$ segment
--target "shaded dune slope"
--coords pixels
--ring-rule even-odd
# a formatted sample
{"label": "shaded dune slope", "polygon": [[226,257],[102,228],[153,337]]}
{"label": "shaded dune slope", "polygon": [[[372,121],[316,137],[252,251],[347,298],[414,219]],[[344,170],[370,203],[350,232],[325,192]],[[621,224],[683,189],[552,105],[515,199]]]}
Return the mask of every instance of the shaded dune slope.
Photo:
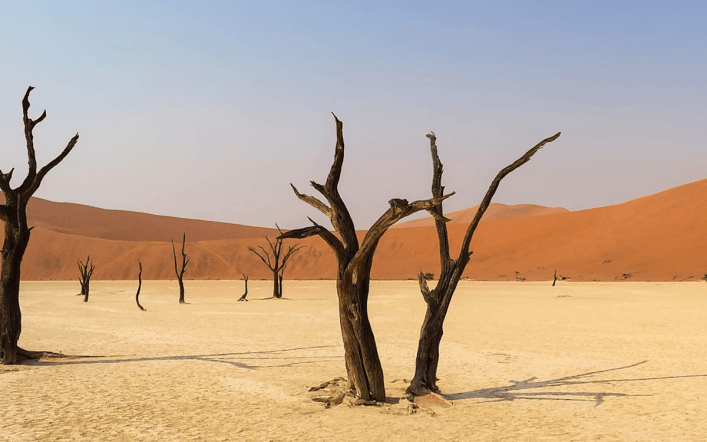
{"label": "shaded dune slope", "polygon": [[[707,271],[707,180],[702,180],[621,204],[574,212],[565,211],[482,221],[472,243],[474,254],[466,272],[469,278],[488,280],[515,280],[515,272],[530,280],[551,280],[554,270],[575,280],[616,280],[629,273],[628,280],[697,280]],[[137,259],[141,258],[145,270],[143,277],[149,279],[174,279],[171,244],[168,237],[155,241],[134,240],[135,236],[123,233],[128,240],[112,240],[57,232],[55,227],[45,228],[37,221],[23,266],[23,280],[75,279],[78,274],[75,261],[90,253],[96,262],[95,279],[135,279],[137,275]],[[265,245],[264,234],[272,235],[272,229],[263,229],[250,237],[212,238],[207,231],[198,241],[200,235],[185,228],[187,235],[187,252],[191,261],[185,277],[189,279],[239,279],[243,272],[253,278],[268,278],[270,274],[260,261],[247,250],[248,246]],[[433,226],[411,227],[392,229],[382,238],[374,260],[372,276],[377,279],[400,279],[415,278],[418,271],[439,273],[436,233]],[[333,254],[320,238],[311,238],[301,242],[308,247],[292,256],[285,278],[308,279],[335,278],[336,266]],[[449,226],[453,254],[457,252],[467,224],[453,221]],[[229,228],[237,229],[226,224],[220,234],[226,236]],[[130,227],[137,230],[140,224]]]}

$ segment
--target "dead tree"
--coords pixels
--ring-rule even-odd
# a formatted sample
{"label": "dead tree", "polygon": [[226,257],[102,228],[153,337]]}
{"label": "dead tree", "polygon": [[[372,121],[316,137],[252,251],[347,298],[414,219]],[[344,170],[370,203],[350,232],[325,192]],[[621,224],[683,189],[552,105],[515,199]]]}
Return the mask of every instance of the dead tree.
{"label": "dead tree", "polygon": [[89,294],[89,288],[90,280],[94,271],[95,267],[91,261],[90,254],[89,254],[85,263],[81,262],[81,260],[77,260],[77,264],[80,272],[80,276],[79,280],[81,287],[81,291],[80,295],[84,295],[84,302],[88,302]]}
{"label": "dead tree", "polygon": [[311,185],[327,200],[327,204],[312,196],[302,194],[292,185],[292,189],[298,198],[317,209],[330,219],[338,236],[310,219],[312,226],[286,232],[277,238],[303,238],[318,235],[332,248],[338,261],[337,280],[337,291],[339,302],[339,312],[348,378],[348,386],[361,400],[385,401],[385,392],[383,372],[378,354],[374,336],[368,317],[367,303],[369,291],[370,275],[374,254],[381,238],[390,227],[402,218],[422,210],[430,211],[442,222],[447,219],[432,210],[452,194],[409,203],[401,199],[391,200],[390,206],[370,228],[359,245],[352,218],[338,191],[344,156],[343,123],[335,116],[337,140],[333,163],[324,186],[313,181]]}
{"label": "dead tree", "polygon": [[187,265],[190,261],[186,259],[185,248],[185,232],[183,235],[182,251],[181,249],[182,261],[181,270],[178,269],[177,257],[175,248],[173,240],[172,241],[173,252],[175,273],[176,273],[178,280],[180,291],[179,304],[185,304],[184,294],[185,292],[183,280],[183,276]]}
{"label": "dead tree", "polygon": [[75,146],[79,138],[78,133],[73,137],[61,153],[53,160],[38,170],[33,138],[33,128],[46,117],[46,110],[35,120],[28,118],[29,96],[34,87],[29,86],[22,101],[24,130],[28,157],[28,174],[19,186],[12,188],[11,181],[14,168],[7,173],[0,172],[0,187],[5,197],[5,204],[0,205],[0,218],[4,223],[4,238],[0,276],[0,352],[2,364],[12,364],[17,362],[18,353],[27,357],[28,353],[17,346],[21,331],[21,314],[19,300],[19,294],[21,270],[21,263],[29,241],[31,228],[28,227],[26,211],[27,204],[40,185],[46,174],[63,160]]}
{"label": "dead tree", "polygon": [[[265,238],[269,245],[272,255],[265,250],[262,246],[258,246],[262,254],[252,247],[248,247],[249,250],[259,257],[264,264],[268,267],[273,274],[273,298],[279,299],[282,298],[282,281],[284,277],[284,271],[287,265],[287,262],[294,253],[304,247],[296,244],[288,247],[287,251],[282,257],[282,249],[283,241],[280,237],[276,238],[275,243],[271,242],[267,236]],[[283,234],[282,230],[275,224],[281,236]]]}
{"label": "dead tree", "polygon": [[136,303],[138,307],[141,311],[147,311],[139,302],[139,296],[141,288],[141,283],[142,265],[140,261],[141,260],[138,260],[139,266],[139,275],[138,277],[139,283],[135,299],[136,299]]}
{"label": "dead tree", "polygon": [[[418,276],[420,289],[427,306],[425,317],[421,328],[416,359],[415,375],[407,390],[408,396],[422,395],[430,391],[438,392],[437,381],[437,370],[439,359],[439,347],[443,333],[443,323],[455,290],[472,253],[469,249],[472,238],[500,183],[504,177],[530,160],[532,156],[546,144],[558,138],[561,133],[559,133],[540,142],[513,163],[500,171],[492,182],[464,236],[458,258],[453,260],[450,255],[447,228],[442,220],[443,210],[441,203],[435,206],[436,216],[435,222],[439,245],[439,255],[441,267],[441,273],[435,288],[430,291],[422,271]],[[432,195],[436,198],[442,197],[444,190],[441,181],[444,168],[438,156],[435,133],[428,134],[433,163]]]}
{"label": "dead tree", "polygon": [[246,298],[248,294],[248,278],[244,273],[243,275],[243,279],[245,282],[245,293],[237,300],[240,301],[248,301]]}
{"label": "dead tree", "polygon": [[553,280],[552,286],[554,287],[556,285],[557,277],[557,270],[555,270]]}

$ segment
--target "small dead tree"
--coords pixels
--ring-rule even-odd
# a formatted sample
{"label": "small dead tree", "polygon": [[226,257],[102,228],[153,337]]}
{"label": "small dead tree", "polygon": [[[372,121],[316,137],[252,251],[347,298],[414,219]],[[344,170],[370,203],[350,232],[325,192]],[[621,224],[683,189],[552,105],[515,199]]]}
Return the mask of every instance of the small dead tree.
{"label": "small dead tree", "polygon": [[33,138],[33,130],[46,116],[46,109],[35,121],[28,117],[30,92],[35,88],[29,86],[22,101],[24,130],[28,157],[28,173],[20,185],[14,188],[10,185],[14,168],[7,173],[0,172],[0,187],[5,197],[5,204],[0,205],[0,218],[4,223],[4,238],[0,276],[0,355],[2,364],[12,364],[17,362],[18,354],[30,358],[33,353],[24,351],[17,346],[21,331],[21,314],[19,300],[19,294],[21,270],[21,263],[29,241],[31,229],[28,227],[26,209],[28,202],[39,187],[46,174],[63,160],[75,146],[79,138],[78,134],[71,138],[64,150],[53,160],[38,170]]}
{"label": "small dead tree", "polygon": [[315,197],[303,194],[291,185],[296,196],[322,213],[329,218],[338,236],[310,219],[312,226],[289,231],[279,236],[278,239],[293,238],[304,238],[318,235],[332,248],[338,261],[337,280],[337,292],[339,300],[339,313],[348,379],[348,386],[359,399],[385,401],[384,376],[377,350],[375,339],[368,316],[367,304],[369,292],[370,276],[373,259],[378,243],[388,228],[404,217],[426,209],[442,222],[447,219],[432,210],[451,194],[410,203],[403,199],[390,199],[390,206],[370,228],[360,243],[357,237],[355,226],[347,208],[339,193],[338,187],[344,159],[343,123],[335,116],[337,141],[333,163],[324,186],[313,181],[311,185],[326,199],[328,205]]}
{"label": "small dead tree", "polygon": [[557,270],[555,270],[553,280],[552,286],[554,287],[556,285],[557,277]]}
{"label": "small dead tree", "polygon": [[[274,243],[267,237],[265,238],[269,245],[272,255],[265,250],[262,246],[258,246],[262,254],[252,247],[248,247],[248,250],[252,252],[259,257],[264,264],[268,267],[273,274],[273,280],[274,284],[273,291],[273,298],[279,299],[283,296],[282,287],[282,281],[284,277],[284,271],[287,265],[287,262],[293,254],[304,247],[297,244],[289,246],[287,251],[282,257],[282,250],[283,240],[279,236]],[[275,224],[281,236],[283,234],[282,230]]]}
{"label": "small dead tree", "polygon": [[[439,245],[439,253],[441,273],[435,288],[430,290],[422,271],[418,276],[420,289],[427,306],[425,317],[421,329],[416,359],[415,374],[407,390],[408,396],[422,395],[430,391],[438,392],[437,381],[437,370],[439,359],[439,347],[443,333],[443,323],[455,290],[472,253],[469,249],[472,238],[502,179],[513,171],[529,161],[534,154],[546,144],[559,138],[560,132],[553,136],[543,140],[510,165],[500,171],[492,182],[464,236],[458,258],[452,260],[449,250],[449,242],[446,224],[442,221],[443,211],[441,203],[434,207],[437,215],[435,222]],[[441,183],[443,166],[438,156],[435,133],[428,134],[433,163],[432,195],[438,199],[444,194],[444,188]]]}
{"label": "small dead tree", "polygon": [[245,283],[245,291],[243,295],[237,300],[239,301],[248,301],[246,298],[248,294],[248,278],[244,273],[242,279],[243,279]]}
{"label": "small dead tree", "polygon": [[91,261],[90,254],[89,254],[85,263],[84,264],[81,260],[77,260],[77,264],[80,272],[80,276],[79,280],[81,287],[81,291],[80,295],[84,295],[84,302],[88,302],[89,294],[89,288],[90,280],[94,271],[95,267]]}
{"label": "small dead tree", "polygon": [[139,266],[139,273],[138,277],[139,283],[135,298],[137,306],[142,311],[148,311],[140,304],[139,300],[139,296],[141,288],[141,283],[142,265],[140,261],[141,260],[138,260]]}
{"label": "small dead tree", "polygon": [[187,265],[190,261],[186,259],[185,248],[185,233],[183,234],[182,251],[181,249],[182,261],[181,270],[178,269],[177,257],[175,248],[173,240],[172,241],[173,252],[175,273],[176,273],[178,280],[180,291],[179,304],[185,304],[185,300],[184,296],[185,292],[183,280],[183,276]]}

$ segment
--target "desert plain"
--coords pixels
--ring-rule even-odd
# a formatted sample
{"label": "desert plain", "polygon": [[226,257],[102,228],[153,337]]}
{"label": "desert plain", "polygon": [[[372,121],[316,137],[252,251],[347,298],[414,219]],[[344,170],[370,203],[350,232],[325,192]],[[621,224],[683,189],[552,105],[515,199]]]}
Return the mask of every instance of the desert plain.
{"label": "desert plain", "polygon": [[446,321],[439,370],[442,398],[423,398],[416,410],[400,400],[414,369],[416,345],[425,306],[415,281],[372,281],[369,309],[385,374],[388,402],[370,406],[341,405],[329,408],[313,400],[308,388],[345,374],[334,281],[285,281],[283,300],[270,299],[271,281],[249,281],[249,302],[236,302],[243,292],[243,281],[187,281],[186,305],[178,305],[176,281],[143,281],[140,299],[147,312],[138,311],[135,302],[136,281],[94,281],[88,304],[78,298],[78,281],[24,281],[20,290],[23,315],[22,348],[62,352],[67,358],[49,358],[21,365],[0,367],[0,441],[147,440],[191,441],[364,440],[592,441],[703,440],[707,434],[707,299],[704,282],[559,282],[554,288],[549,281],[461,281]]}

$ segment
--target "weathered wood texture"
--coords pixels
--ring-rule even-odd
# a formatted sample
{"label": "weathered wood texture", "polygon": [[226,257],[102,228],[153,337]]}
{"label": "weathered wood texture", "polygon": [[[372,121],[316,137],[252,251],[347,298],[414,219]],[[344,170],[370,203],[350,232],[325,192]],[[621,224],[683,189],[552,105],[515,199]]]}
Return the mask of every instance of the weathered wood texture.
{"label": "weathered wood texture", "polygon": [[347,208],[339,193],[338,188],[344,157],[343,123],[335,116],[337,139],[333,163],[324,185],[312,181],[311,185],[326,199],[328,205],[315,197],[300,193],[295,186],[291,185],[296,196],[321,212],[330,219],[337,235],[310,219],[312,226],[289,231],[280,235],[278,239],[293,238],[303,238],[318,235],[332,248],[338,261],[337,282],[337,292],[339,300],[339,312],[349,386],[360,399],[385,401],[384,377],[373,332],[369,320],[367,306],[371,268],[375,251],[380,239],[389,228],[402,218],[422,210],[429,212],[442,222],[446,219],[435,210],[442,201],[452,194],[436,196],[431,199],[411,202],[401,199],[391,200],[390,206],[368,230],[360,245],[357,238],[355,226]]}
{"label": "weathered wood texture", "polygon": [[26,209],[28,202],[39,187],[46,174],[63,160],[75,146],[79,138],[78,134],[72,137],[62,152],[38,171],[33,136],[33,128],[46,117],[46,109],[35,121],[28,117],[30,92],[35,88],[29,86],[22,101],[24,130],[28,157],[28,174],[18,187],[12,188],[11,181],[14,168],[7,173],[0,172],[0,187],[5,197],[5,204],[0,205],[0,218],[4,223],[4,241],[1,253],[2,259],[0,274],[0,355],[2,364],[12,364],[17,362],[18,348],[17,344],[21,331],[21,314],[19,302],[19,291],[21,272],[21,263],[29,241],[31,228],[28,227]]}
{"label": "weathered wood texture", "polygon": [[179,303],[181,304],[185,304],[185,292],[183,280],[183,276],[186,268],[189,262],[186,257],[185,248],[185,234],[184,232],[181,253],[182,256],[181,271],[178,267],[177,256],[173,240],[172,241],[173,252],[175,273],[178,279],[179,286],[180,290]]}
{"label": "weathered wood texture", "polygon": [[[257,255],[264,264],[269,268],[273,275],[273,298],[281,299],[283,295],[282,288],[282,281],[284,278],[284,272],[287,266],[287,262],[294,253],[305,247],[297,244],[289,246],[286,253],[282,254],[283,238],[277,237],[274,244],[267,236],[265,238],[269,245],[271,253],[269,253],[261,246],[257,246],[261,251],[260,253],[252,247],[248,247],[248,250]],[[284,234],[276,223],[279,234]]]}
{"label": "weathered wood texture", "polygon": [[[424,273],[420,271],[418,280],[422,295],[427,305],[427,309],[421,329],[416,360],[415,374],[407,390],[409,396],[421,395],[430,391],[438,392],[437,382],[437,371],[439,359],[439,347],[443,333],[443,324],[454,292],[472,253],[469,249],[472,238],[502,179],[513,171],[529,161],[544,145],[559,138],[560,132],[553,136],[543,140],[510,165],[500,171],[492,182],[465,234],[457,260],[450,256],[447,226],[440,220],[443,215],[443,209],[441,204],[436,205],[434,209],[437,214],[435,224],[438,238],[441,273],[435,288],[431,290],[428,286]],[[435,133],[428,134],[433,165],[432,195],[436,198],[442,197],[444,190],[442,184],[443,166],[439,158]]]}

